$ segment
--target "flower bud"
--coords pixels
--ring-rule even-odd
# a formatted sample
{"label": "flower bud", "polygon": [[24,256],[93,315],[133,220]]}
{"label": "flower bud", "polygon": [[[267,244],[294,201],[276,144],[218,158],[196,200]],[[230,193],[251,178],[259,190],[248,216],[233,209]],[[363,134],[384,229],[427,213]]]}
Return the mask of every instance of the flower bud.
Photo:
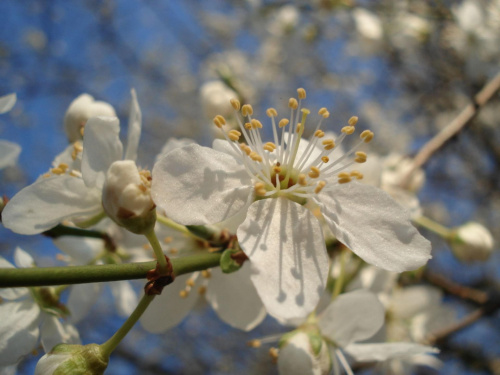
{"label": "flower bud", "polygon": [[130,231],[137,234],[143,234],[153,227],[156,220],[155,205],[151,198],[150,192],[151,184],[151,179],[149,171],[139,171],[134,161],[131,160],[115,161],[109,168],[106,175],[106,180],[103,189],[102,201],[103,207],[108,216],[119,225],[124,227]]}
{"label": "flower bud", "polygon": [[65,129],[69,142],[74,142],[83,138],[83,129],[87,121],[90,117],[101,116],[117,117],[114,108],[108,103],[101,101],[95,101],[93,97],[87,94],[82,94],[73,101],[68,108],[65,115],[64,122]]}
{"label": "flower bud", "polygon": [[449,241],[453,252],[458,259],[465,262],[480,261],[484,261],[488,259],[493,251],[494,241],[492,236],[488,229],[476,222],[469,222],[455,229]]}
{"label": "flower bud", "polygon": [[[413,167],[413,163],[412,159],[399,154],[394,153],[387,156],[383,164],[383,169],[381,179],[381,187],[384,191],[388,187],[399,187],[403,184],[406,189],[412,192],[417,192],[421,189],[425,182],[425,173],[420,167],[409,176],[407,175]],[[409,177],[408,182],[404,180]]]}
{"label": "flower bud", "polygon": [[43,356],[38,362],[35,371],[35,375],[78,375],[93,374],[95,375],[104,374],[104,370],[107,368],[109,359],[101,352],[101,348],[98,344],[80,345],[58,344],[51,351]]}
{"label": "flower bud", "polygon": [[211,81],[203,84],[200,90],[200,95],[201,103],[205,116],[210,119],[218,115],[226,117],[230,116],[234,112],[232,105],[230,104],[230,100],[239,96],[221,81]]}
{"label": "flower bud", "polygon": [[285,340],[281,340],[278,361],[278,367],[280,375],[316,375],[320,374],[325,375],[329,373],[331,369],[331,360],[327,343],[323,340],[319,334],[309,333],[298,331],[294,331]]}

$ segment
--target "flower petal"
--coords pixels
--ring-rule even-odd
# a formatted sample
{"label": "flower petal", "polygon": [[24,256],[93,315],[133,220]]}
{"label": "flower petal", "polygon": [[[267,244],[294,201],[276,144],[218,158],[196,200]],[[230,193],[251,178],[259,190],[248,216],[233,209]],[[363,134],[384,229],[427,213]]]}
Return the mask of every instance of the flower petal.
{"label": "flower petal", "polygon": [[219,269],[212,269],[212,275],[209,283],[207,289],[206,297],[217,314],[223,321],[234,327],[245,331],[249,331],[258,325],[265,318],[266,314],[264,307],[250,278],[250,265],[245,263],[240,270],[229,274],[225,274]]}
{"label": "flower petal", "polygon": [[70,323],[76,323],[83,319],[88,314],[90,310],[94,305],[98,298],[101,290],[101,284],[97,283],[91,283],[87,284],[83,284],[73,285],[70,292],[68,299],[67,306],[71,314],[70,319]]}
{"label": "flower petal", "polygon": [[129,281],[117,281],[108,283],[111,289],[113,296],[115,300],[115,306],[117,310],[117,313],[121,316],[127,317],[132,314],[138,303],[138,299],[136,294]]}
{"label": "flower petal", "polygon": [[[13,300],[24,297],[25,296],[29,294],[29,290],[26,288],[0,288],[0,297],[1,299],[10,300],[8,301]],[[0,268],[15,268],[15,266],[2,257],[0,255]]]}
{"label": "flower petal", "polygon": [[4,140],[0,140],[0,170],[6,167],[15,165],[17,161],[19,155],[21,151],[21,147],[18,144]]}
{"label": "flower petal", "polygon": [[355,182],[337,186],[331,191],[320,195],[321,202],[319,204],[326,221],[332,231],[337,238],[365,261],[382,268],[391,271],[401,272],[418,268],[426,263],[431,257],[431,246],[429,241],[425,239],[411,223],[409,214],[386,193],[373,187]]}
{"label": "flower petal", "polygon": [[346,347],[345,350],[350,355],[358,362],[383,361],[389,359],[402,358],[427,353],[439,353],[439,349],[415,343],[399,342],[393,342],[391,343],[384,343],[352,344]]}
{"label": "flower petal", "polygon": [[66,175],[39,179],[33,184],[23,189],[10,200],[2,212],[2,219],[4,226],[17,233],[24,234],[37,234],[49,229],[66,219],[78,216],[88,216],[97,213],[102,210],[100,192],[96,189],[90,189],[86,187],[82,179]]}
{"label": "flower petal", "polygon": [[184,298],[180,297],[180,292],[186,288],[186,282],[192,275],[182,275],[175,278],[175,282],[164,288],[161,295],[157,296],[149,306],[140,319],[142,327],[147,331],[153,333],[161,333],[179,324],[187,315],[194,306],[199,297],[198,290],[199,282],[195,282],[191,292]]}
{"label": "flower petal", "polygon": [[25,251],[19,247],[16,247],[16,249],[14,255],[14,259],[15,263],[18,268],[27,268],[34,267],[35,265],[34,259]]}
{"label": "flower petal", "polygon": [[253,191],[250,179],[242,165],[229,155],[196,144],[192,144],[172,151],[165,157],[159,160],[155,165],[152,173],[153,177],[151,193],[154,202],[166,212],[167,216],[180,223],[186,225],[190,224],[194,225],[216,223],[224,220],[234,215],[247,206]]}
{"label": "flower petal", "polygon": [[142,120],[142,115],[137,98],[135,89],[132,89],[131,92],[132,99],[129,117],[128,132],[127,145],[125,153],[124,160],[137,160],[137,152],[141,134]]}
{"label": "flower petal", "polygon": [[315,308],[325,287],[329,265],[323,237],[319,222],[310,211],[300,205],[285,198],[259,200],[253,203],[249,208],[246,220],[240,225],[237,234],[241,248],[249,258],[252,272],[251,278],[269,314],[282,321],[303,318]]}
{"label": "flower petal", "polygon": [[295,334],[279,352],[278,363],[279,375],[322,375],[330,373],[330,360],[326,343],[323,343],[320,354],[315,357],[308,334],[301,332]]}
{"label": "flower petal", "polygon": [[82,175],[86,185],[89,187],[102,187],[105,179],[105,174],[109,167],[113,162],[122,158],[123,146],[119,138],[120,127],[118,118],[114,117],[92,117],[86,123],[83,142],[82,169]]}
{"label": "flower petal", "polygon": [[41,342],[45,352],[51,351],[53,347],[61,343],[72,344],[80,344],[81,342],[78,332],[74,326],[66,322],[62,322],[55,316],[48,314],[46,314],[40,330]]}
{"label": "flower petal", "polygon": [[30,352],[35,348],[39,335],[39,330],[38,326],[40,311],[39,307],[31,300],[26,300],[19,302],[9,302],[0,304],[0,338],[0,366],[4,366],[17,363],[22,357]]}
{"label": "flower petal", "polygon": [[322,313],[319,320],[318,325],[323,335],[334,341],[339,347],[344,347],[354,342],[367,339],[374,335],[381,327],[384,323],[385,313],[384,307],[373,293],[363,290],[359,290],[338,296]]}
{"label": "flower petal", "polygon": [[195,141],[189,138],[169,138],[158,155],[156,156],[155,163],[166,155],[174,149],[183,147],[187,145],[196,143]]}
{"label": "flower petal", "polygon": [[11,110],[15,104],[17,99],[17,95],[14,93],[3,96],[1,97],[0,98],[0,114],[2,114],[7,112]]}

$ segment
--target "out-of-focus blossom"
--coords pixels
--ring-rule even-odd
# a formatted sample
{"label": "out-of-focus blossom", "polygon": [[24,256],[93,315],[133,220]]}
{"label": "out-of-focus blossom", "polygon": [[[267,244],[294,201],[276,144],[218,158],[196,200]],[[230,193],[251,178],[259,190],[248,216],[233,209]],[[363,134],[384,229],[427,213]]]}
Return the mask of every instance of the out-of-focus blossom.
{"label": "out-of-focus blossom", "polygon": [[237,96],[235,92],[221,81],[211,81],[203,84],[200,90],[200,98],[204,114],[207,118],[211,119],[217,115],[220,114],[224,116],[229,116],[232,112],[232,108],[229,100]]}
{"label": "out-of-focus blossom", "polygon": [[[21,147],[17,144],[6,140],[0,140],[0,170],[6,167],[15,165],[21,151]],[[16,94],[14,93],[0,97],[0,114],[6,113],[12,109],[16,102],[17,98]]]}
{"label": "out-of-focus blossom", "polygon": [[492,235],[489,230],[482,225],[476,222],[469,222],[453,230],[449,242],[453,252],[458,259],[465,262],[482,261],[486,261],[490,256],[493,251],[494,245],[494,241]]}
{"label": "out-of-focus blossom", "polygon": [[83,138],[83,130],[88,120],[92,117],[101,116],[116,117],[116,113],[113,107],[109,104],[103,101],[95,101],[93,97],[87,94],[82,94],[72,101],[66,112],[64,119],[64,126],[68,140],[72,143]]}

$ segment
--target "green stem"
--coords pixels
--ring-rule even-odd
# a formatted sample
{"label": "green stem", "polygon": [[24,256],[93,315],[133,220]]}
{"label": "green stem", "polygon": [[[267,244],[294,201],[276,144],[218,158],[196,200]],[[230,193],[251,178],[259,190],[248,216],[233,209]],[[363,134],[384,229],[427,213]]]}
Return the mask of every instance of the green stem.
{"label": "green stem", "polygon": [[114,350],[127,334],[139,319],[152,301],[156,295],[144,295],[139,303],[133,312],[128,318],[125,322],[115,333],[111,338],[104,343],[100,345],[102,354],[109,358],[109,357]]}
{"label": "green stem", "polygon": [[335,281],[334,288],[332,294],[332,300],[333,300],[340,294],[344,286],[345,270],[346,251],[342,251],[340,254],[340,270],[339,275]]}
{"label": "green stem", "polygon": [[[144,279],[148,271],[156,267],[156,261],[123,264],[92,265],[78,266],[31,268],[0,268],[0,288],[5,287],[16,287],[45,286],[69,284],[76,284],[114,281],[121,280]],[[221,253],[205,253],[197,255],[179,258],[171,260],[175,276],[202,270],[219,266]]]}
{"label": "green stem", "polygon": [[102,239],[105,239],[109,236],[105,233],[100,231],[84,229],[80,228],[67,226],[60,224],[53,228],[42,233],[45,235],[52,238],[57,238],[63,236],[69,236],[86,237]]}
{"label": "green stem", "polygon": [[413,220],[415,223],[437,234],[443,238],[445,239],[449,239],[452,235],[452,231],[449,229],[425,216],[421,216],[414,219]]}
{"label": "green stem", "polygon": [[154,226],[144,234],[150,243],[153,249],[154,253],[159,265],[160,273],[164,275],[168,274],[168,265],[162,249],[158,239],[154,230]]}
{"label": "green stem", "polygon": [[77,222],[76,221],[75,225],[80,228],[87,228],[94,225],[98,223],[107,216],[105,212],[101,210],[101,212],[90,218],[86,220]]}
{"label": "green stem", "polygon": [[183,225],[179,224],[168,218],[164,216],[157,214],[157,222],[158,222],[166,226],[185,234],[190,235],[191,235],[191,232]]}

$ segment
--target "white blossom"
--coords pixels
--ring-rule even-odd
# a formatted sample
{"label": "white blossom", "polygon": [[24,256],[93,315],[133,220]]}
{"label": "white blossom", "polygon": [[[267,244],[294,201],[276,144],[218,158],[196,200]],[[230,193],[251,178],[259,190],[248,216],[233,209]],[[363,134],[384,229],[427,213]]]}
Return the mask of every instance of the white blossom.
{"label": "white blossom", "polygon": [[493,251],[494,245],[494,241],[492,235],[489,230],[482,225],[476,222],[469,222],[459,227],[454,229],[449,241],[453,252],[457,258],[464,262],[481,261],[486,261],[490,256]]}

